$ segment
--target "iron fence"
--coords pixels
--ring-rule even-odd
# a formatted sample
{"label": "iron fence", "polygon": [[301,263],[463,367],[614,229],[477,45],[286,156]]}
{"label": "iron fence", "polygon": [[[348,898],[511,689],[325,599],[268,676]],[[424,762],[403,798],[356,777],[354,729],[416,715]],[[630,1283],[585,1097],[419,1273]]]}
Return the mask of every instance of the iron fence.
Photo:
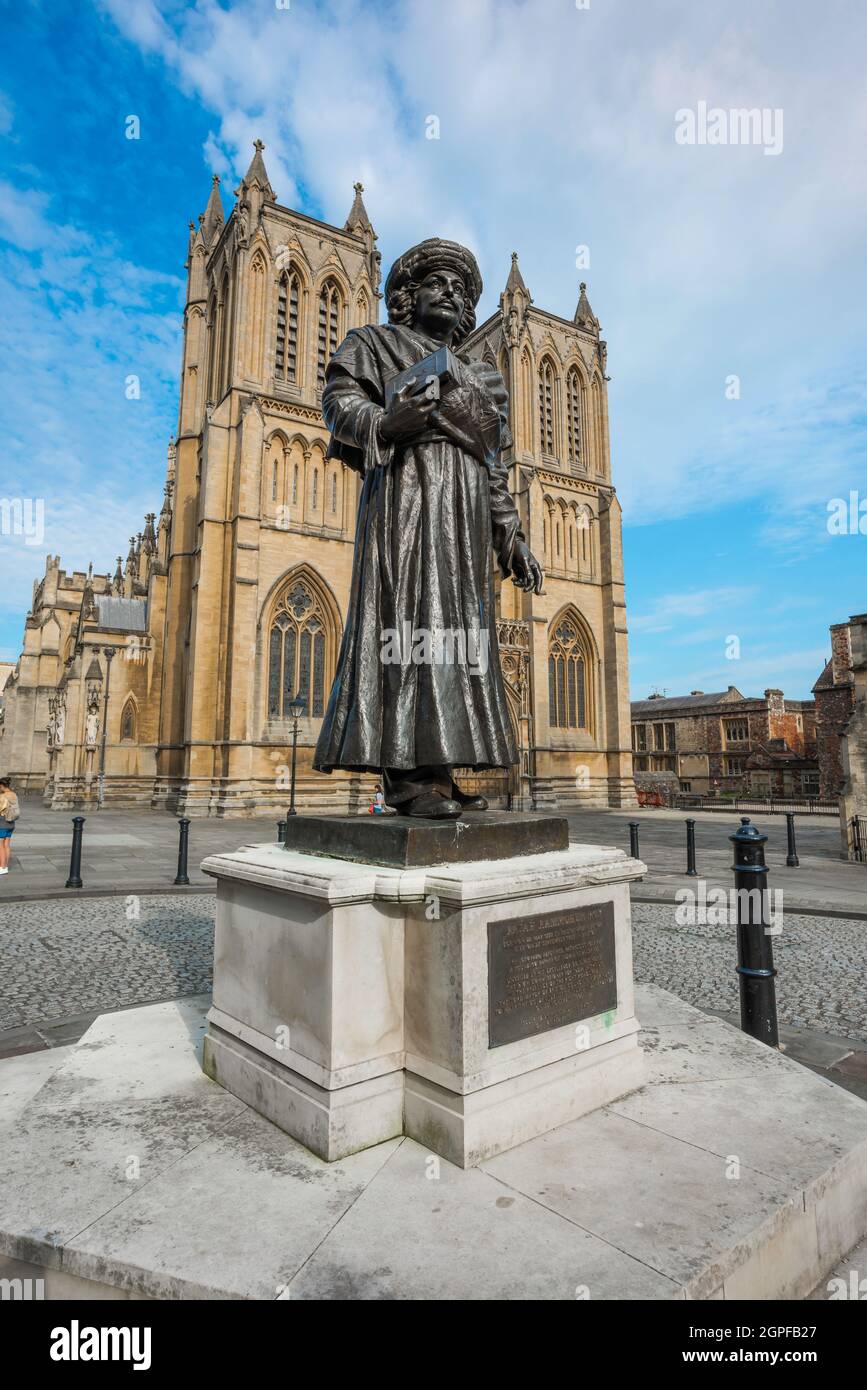
{"label": "iron fence", "polygon": [[837,815],[839,811],[838,803],[813,799],[773,798],[766,800],[746,797],[730,798],[707,798],[695,795],[684,794],[676,798],[677,809],[727,812],[740,811],[757,812],[765,814],[782,814],[795,811],[808,814],[830,814]]}

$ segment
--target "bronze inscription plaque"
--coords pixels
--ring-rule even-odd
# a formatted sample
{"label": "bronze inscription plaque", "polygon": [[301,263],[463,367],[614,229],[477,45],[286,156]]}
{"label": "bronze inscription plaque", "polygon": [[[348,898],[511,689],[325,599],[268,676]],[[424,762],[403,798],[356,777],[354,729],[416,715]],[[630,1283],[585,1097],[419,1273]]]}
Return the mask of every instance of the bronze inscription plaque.
{"label": "bronze inscription plaque", "polygon": [[614,903],[608,902],[488,924],[489,1010],[489,1046],[496,1047],[595,1016],[616,1007]]}

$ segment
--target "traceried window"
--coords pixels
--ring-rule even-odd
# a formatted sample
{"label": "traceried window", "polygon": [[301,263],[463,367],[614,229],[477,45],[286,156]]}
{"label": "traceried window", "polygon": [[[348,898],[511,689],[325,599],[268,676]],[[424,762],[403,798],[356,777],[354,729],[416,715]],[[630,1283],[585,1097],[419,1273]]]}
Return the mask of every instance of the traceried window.
{"label": "traceried window", "polygon": [[581,465],[581,383],[577,368],[572,367],[567,375],[566,394],[567,457],[570,466],[574,469]]}
{"label": "traceried window", "polygon": [[549,645],[548,669],[549,685],[549,717],[551,726],[559,728],[587,728],[587,660],[578,625],[568,615],[560,619],[552,633]]}
{"label": "traceried window", "polygon": [[540,447],[542,454],[553,455],[555,451],[554,398],[555,385],[553,365],[546,359],[542,362],[539,372],[539,405]]}
{"label": "traceried window", "polygon": [[320,391],[324,385],[326,367],[339,342],[341,304],[339,290],[333,280],[327,280],[322,287],[319,303],[318,330],[317,383]]}
{"label": "traceried window", "polygon": [[298,379],[298,321],[300,288],[298,274],[291,270],[283,274],[279,282],[275,358],[275,376],[290,383],[296,383]]}
{"label": "traceried window", "polygon": [[723,728],[726,746],[747,743],[749,739],[749,728],[748,721],[744,718],[722,720]]}
{"label": "traceried window", "polygon": [[285,592],[276,606],[269,637],[268,711],[271,719],[291,718],[290,703],[298,692],[305,699],[307,716],[322,717],[325,708],[327,622],[322,606],[310,586],[302,579],[296,579]]}

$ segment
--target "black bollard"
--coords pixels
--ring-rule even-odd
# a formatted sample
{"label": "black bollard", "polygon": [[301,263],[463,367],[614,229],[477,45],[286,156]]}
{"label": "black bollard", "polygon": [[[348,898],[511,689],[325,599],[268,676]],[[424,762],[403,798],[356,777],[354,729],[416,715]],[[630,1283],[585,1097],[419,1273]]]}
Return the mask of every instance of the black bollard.
{"label": "black bollard", "polygon": [[285,844],[286,837],[287,823],[285,819],[277,822],[277,840],[278,844]]}
{"label": "black bollard", "polygon": [[772,942],[767,930],[770,925],[768,909],[767,870],[764,858],[764,846],[767,840],[747,817],[742,817],[740,829],[729,837],[735,848],[734,869],[737,900],[738,973],[740,982],[741,1030],[772,1047],[778,1047],[778,1030],[776,1009]]}
{"label": "black bollard", "polygon": [[188,844],[190,820],[186,818],[179,818],[179,841],[177,874],[174,881],[175,885],[189,885],[188,868]]}
{"label": "black bollard", "polygon": [[79,889],[83,886],[80,874],[81,868],[81,855],[83,828],[86,819],[81,816],[72,817],[73,827],[73,837],[72,842],[69,875],[65,885],[67,889]]}
{"label": "black bollard", "polygon": [[786,864],[790,867],[795,867],[799,866],[799,859],[797,855],[796,847],[794,821],[794,813],[786,813],[787,829],[787,855]]}
{"label": "black bollard", "polygon": [[697,876],[695,848],[695,819],[686,819],[687,841],[687,876]]}
{"label": "black bollard", "polygon": [[639,822],[635,821],[629,822],[630,840],[630,854],[632,858],[640,859],[639,842]]}

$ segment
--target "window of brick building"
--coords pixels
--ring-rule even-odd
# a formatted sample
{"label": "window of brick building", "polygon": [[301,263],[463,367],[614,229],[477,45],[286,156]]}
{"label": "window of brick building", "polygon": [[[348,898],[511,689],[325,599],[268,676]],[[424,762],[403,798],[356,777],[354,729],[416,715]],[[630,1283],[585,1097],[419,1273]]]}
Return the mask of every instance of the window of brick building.
{"label": "window of brick building", "polygon": [[749,742],[749,728],[747,718],[723,719],[723,734],[726,745]]}

